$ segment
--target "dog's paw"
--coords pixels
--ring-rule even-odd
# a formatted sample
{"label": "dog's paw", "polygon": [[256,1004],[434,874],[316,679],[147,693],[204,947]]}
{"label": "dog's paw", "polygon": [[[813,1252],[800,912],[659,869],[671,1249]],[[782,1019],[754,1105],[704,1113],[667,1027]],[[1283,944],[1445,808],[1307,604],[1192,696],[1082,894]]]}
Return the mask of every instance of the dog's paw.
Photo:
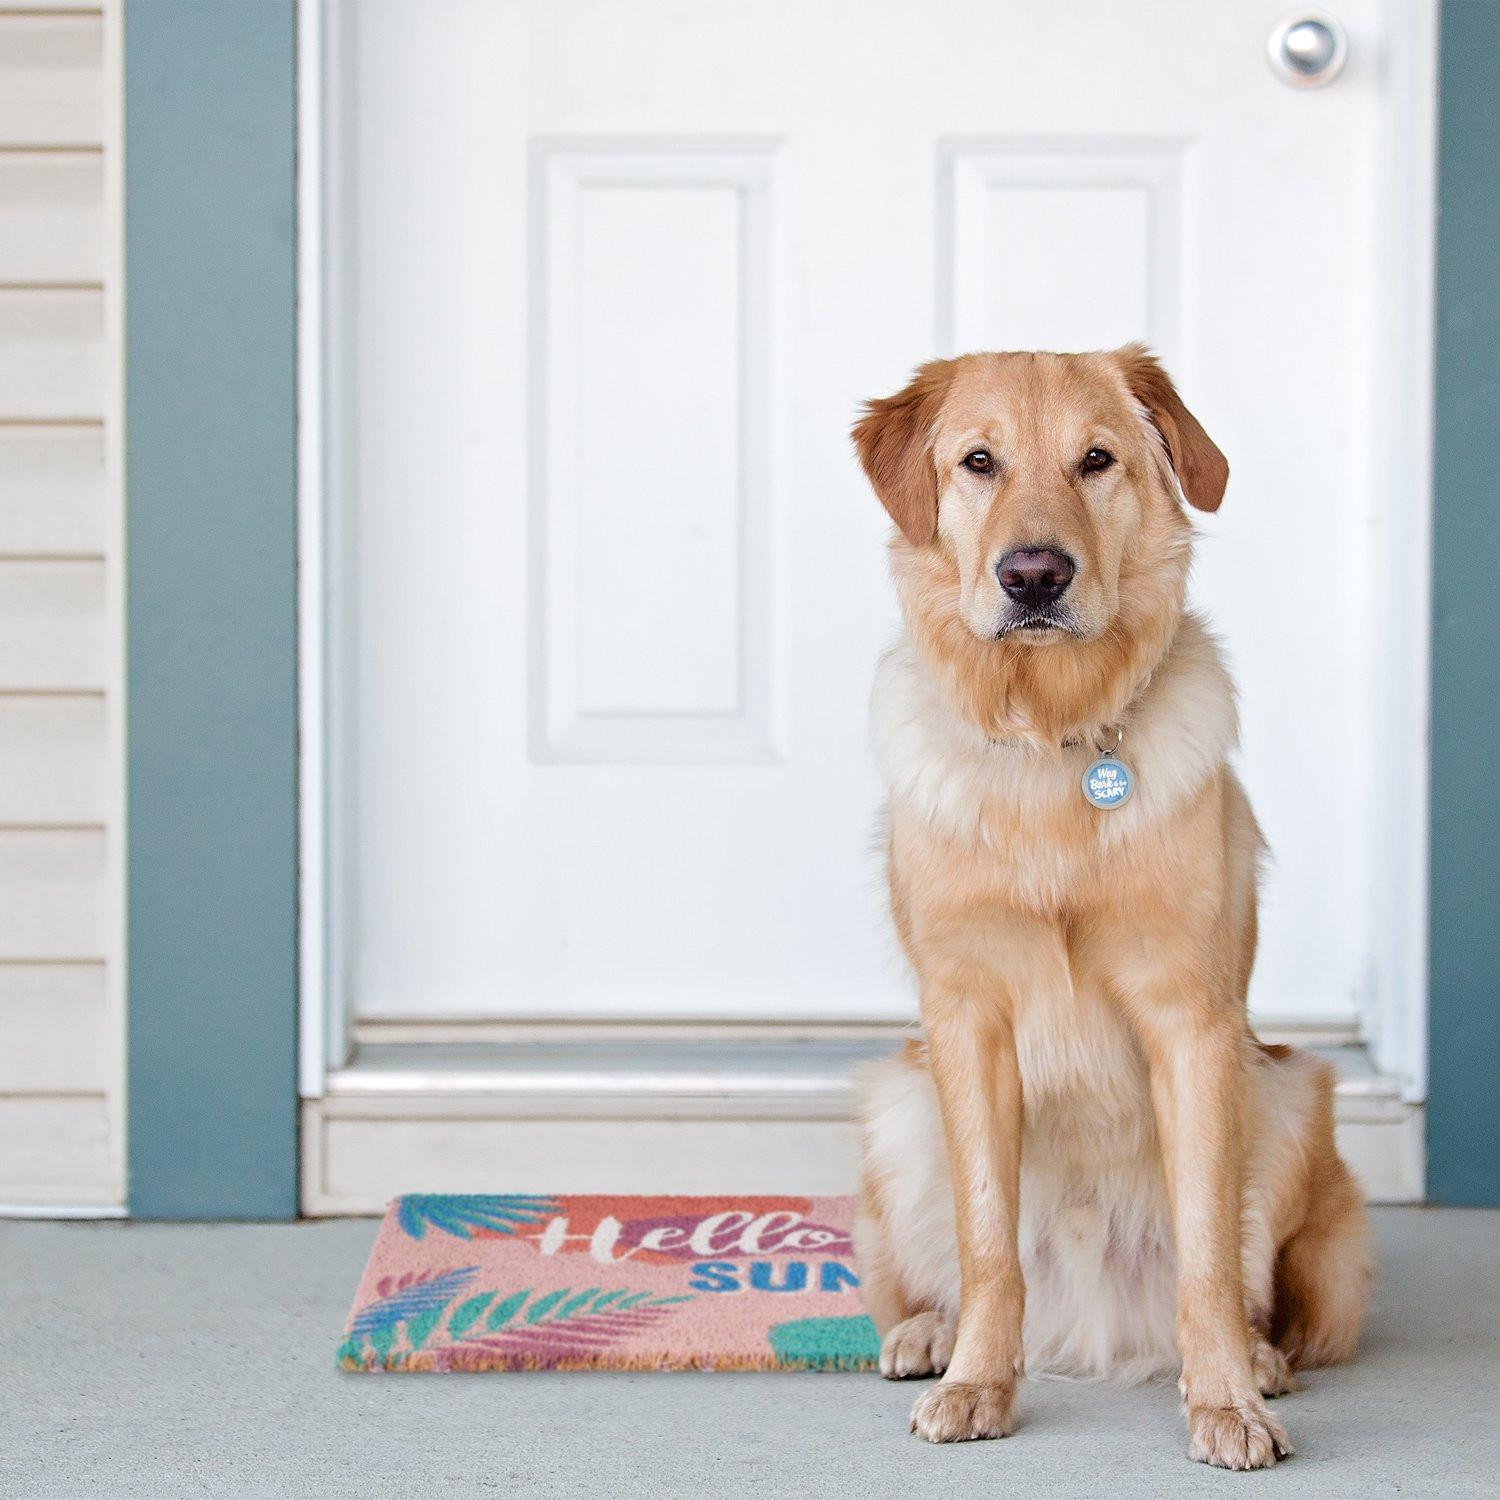
{"label": "dog's paw", "polygon": [[1013,1430],[1012,1411],[1015,1384],[984,1384],[943,1381],[924,1392],[914,1405],[911,1416],[911,1430],[930,1442],[939,1443],[1005,1437]]}
{"label": "dog's paw", "polygon": [[1252,1354],[1253,1370],[1258,1389],[1263,1396],[1270,1398],[1303,1390],[1302,1384],[1293,1374],[1286,1358],[1282,1351],[1261,1337],[1254,1344]]}
{"label": "dog's paw", "polygon": [[1189,1457],[1197,1461],[1232,1470],[1249,1470],[1269,1467],[1294,1451],[1281,1425],[1260,1400],[1234,1402],[1230,1404],[1189,1406],[1187,1414],[1190,1440]]}
{"label": "dog's paw", "polygon": [[883,1339],[880,1354],[880,1371],[886,1379],[901,1379],[943,1374],[952,1356],[955,1329],[952,1322],[937,1312],[919,1312],[892,1328]]}

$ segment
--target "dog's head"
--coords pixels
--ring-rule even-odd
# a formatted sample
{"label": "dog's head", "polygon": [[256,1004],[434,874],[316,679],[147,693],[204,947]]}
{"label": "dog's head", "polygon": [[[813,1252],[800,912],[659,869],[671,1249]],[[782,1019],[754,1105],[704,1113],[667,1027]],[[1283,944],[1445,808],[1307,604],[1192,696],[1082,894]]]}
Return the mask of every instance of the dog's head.
{"label": "dog's head", "polygon": [[[1228,463],[1181,400],[1167,373],[1141,345],[1110,352],[1064,355],[1041,353],[975,354],[922,366],[905,390],[869,404],[853,435],[866,475],[897,526],[896,571],[907,614],[922,637],[946,636],[946,654],[962,653],[967,673],[989,668],[1035,682],[1050,659],[1050,676],[1084,693],[1090,680],[1104,693],[1110,673],[1127,674],[1168,638],[1183,604],[1190,531],[1179,497],[1207,512],[1220,505],[1228,478]],[[952,638],[960,621],[969,646]],[[1092,705],[1069,708],[1087,717]]]}

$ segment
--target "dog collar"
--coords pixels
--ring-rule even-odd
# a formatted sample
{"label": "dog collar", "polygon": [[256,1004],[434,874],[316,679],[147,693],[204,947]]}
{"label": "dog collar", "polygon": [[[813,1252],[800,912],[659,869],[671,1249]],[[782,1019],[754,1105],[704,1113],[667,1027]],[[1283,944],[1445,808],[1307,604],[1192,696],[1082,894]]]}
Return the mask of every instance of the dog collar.
{"label": "dog collar", "polygon": [[[1116,810],[1130,800],[1135,787],[1134,773],[1119,755],[1124,733],[1122,725],[1114,727],[1114,742],[1105,749],[1093,738],[1093,748],[1098,754],[1084,772],[1081,781],[1081,788],[1084,798],[1092,807],[1104,811]],[[991,745],[998,748],[1016,748],[1025,742],[987,737]],[[1062,749],[1077,748],[1087,743],[1082,736],[1075,736],[1062,740]]]}
{"label": "dog collar", "polygon": [[[1112,755],[1117,752],[1123,738],[1123,728],[1115,726],[1113,744],[1107,749],[1101,746],[1097,738],[1077,735],[1064,738],[1060,743],[1060,748],[1066,749],[1078,748],[1092,741],[1094,750],[1101,755]],[[1003,739],[986,735],[989,744],[996,748],[1031,748],[1031,742],[1021,739]]]}

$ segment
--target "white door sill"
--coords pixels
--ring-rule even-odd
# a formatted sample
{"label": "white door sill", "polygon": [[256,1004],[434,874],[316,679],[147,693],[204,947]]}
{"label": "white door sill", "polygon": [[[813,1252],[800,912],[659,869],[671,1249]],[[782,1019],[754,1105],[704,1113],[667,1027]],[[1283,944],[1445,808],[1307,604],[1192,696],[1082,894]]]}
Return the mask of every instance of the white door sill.
{"label": "white door sill", "polygon": [[[857,1160],[850,1077],[856,1064],[889,1053],[903,1028],[811,1029],[755,1040],[714,1031],[662,1037],[641,1027],[633,1037],[573,1038],[553,1027],[542,1040],[382,1041],[359,1044],[349,1065],[329,1074],[325,1096],[304,1102],[304,1211],[313,1215],[378,1213],[391,1197],[410,1191],[501,1191],[699,1193],[834,1193],[855,1191]],[[1336,1116],[1340,1145],[1374,1202],[1413,1202],[1422,1196],[1422,1109],[1402,1101],[1396,1082],[1374,1071],[1364,1048],[1332,1028],[1262,1028],[1265,1038],[1313,1044],[1337,1067]]]}

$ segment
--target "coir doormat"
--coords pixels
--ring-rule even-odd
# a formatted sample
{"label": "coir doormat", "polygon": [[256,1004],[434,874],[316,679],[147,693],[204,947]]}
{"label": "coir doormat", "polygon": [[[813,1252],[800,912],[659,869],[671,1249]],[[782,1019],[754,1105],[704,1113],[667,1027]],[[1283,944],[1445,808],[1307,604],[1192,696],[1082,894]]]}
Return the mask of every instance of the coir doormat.
{"label": "coir doormat", "polygon": [[542,1195],[407,1195],[391,1203],[363,1275],[337,1356],[346,1370],[463,1371],[547,1369],[712,1370],[853,1370],[876,1366],[879,1339],[860,1304],[851,1240],[854,1198]]}

